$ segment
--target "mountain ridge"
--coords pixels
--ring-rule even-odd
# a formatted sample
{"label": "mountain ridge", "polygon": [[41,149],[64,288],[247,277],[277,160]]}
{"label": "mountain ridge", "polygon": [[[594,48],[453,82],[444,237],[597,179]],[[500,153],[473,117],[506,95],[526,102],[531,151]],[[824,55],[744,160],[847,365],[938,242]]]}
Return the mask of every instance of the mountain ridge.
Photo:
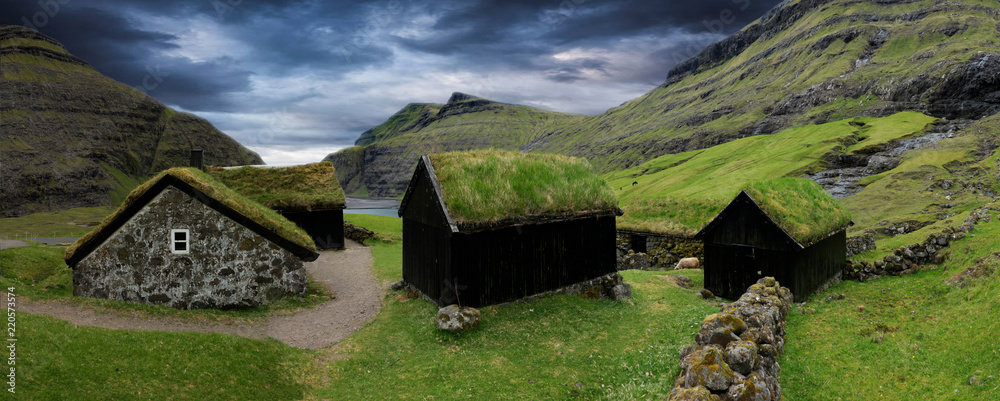
{"label": "mountain ridge", "polygon": [[119,202],[130,189],[146,178],[165,168],[188,165],[191,148],[204,149],[206,163],[220,165],[263,164],[260,157],[211,125],[207,120],[189,113],[177,112],[136,89],[100,74],[85,61],[71,54],[57,41],[36,31],[18,26],[2,26],[0,30],[0,68],[3,96],[0,100],[0,165],[0,217],[14,217],[37,212],[62,210],[70,208],[109,205]]}
{"label": "mountain ridge", "polygon": [[[806,0],[781,3],[761,18],[670,70],[667,81],[641,96],[596,116],[579,116],[529,132],[521,150],[559,153],[587,157],[601,173],[633,167],[663,155],[703,149],[743,137],[770,134],[794,127],[858,116],[883,117],[903,111],[917,111],[941,118],[977,120],[1000,111],[1000,48],[995,33],[1000,20],[1000,6],[979,0],[958,0],[945,3],[929,0]],[[449,136],[425,127],[365,145],[402,148],[382,155],[411,166],[416,162],[397,158],[409,154],[419,141],[404,141],[397,138],[424,135],[435,140],[445,150],[451,150]],[[393,176],[379,187],[379,196],[397,196],[405,187],[405,178]],[[484,147],[494,138],[509,148],[517,145],[482,128]],[[369,157],[369,162],[380,163],[379,157]],[[355,171],[367,174],[360,166]]]}

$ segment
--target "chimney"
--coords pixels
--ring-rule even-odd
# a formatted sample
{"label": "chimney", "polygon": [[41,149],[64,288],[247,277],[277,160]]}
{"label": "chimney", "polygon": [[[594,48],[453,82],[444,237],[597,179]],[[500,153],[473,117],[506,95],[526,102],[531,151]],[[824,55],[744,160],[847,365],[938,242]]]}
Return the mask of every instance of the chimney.
{"label": "chimney", "polygon": [[190,166],[204,171],[203,150],[199,149],[192,149],[190,157]]}

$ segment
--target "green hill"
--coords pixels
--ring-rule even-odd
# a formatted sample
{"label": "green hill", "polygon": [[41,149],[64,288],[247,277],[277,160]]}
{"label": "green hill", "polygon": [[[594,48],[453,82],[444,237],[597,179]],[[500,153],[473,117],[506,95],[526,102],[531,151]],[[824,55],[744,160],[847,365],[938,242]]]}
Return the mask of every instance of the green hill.
{"label": "green hill", "polygon": [[[563,115],[532,109],[510,115],[485,110],[459,115],[435,112],[430,104],[419,114],[410,105],[386,123],[361,136],[359,149],[348,149],[329,157],[341,172],[358,172],[342,179],[348,192],[371,190],[371,195],[392,196],[402,193],[417,155],[433,151],[492,147],[551,152],[587,157],[598,171],[606,173],[637,166],[661,156],[700,150],[739,139],[858,117],[881,118],[908,110],[950,120],[959,136],[964,135],[964,126],[1000,111],[1000,55],[996,27],[1000,22],[1000,4],[983,0],[957,0],[944,3],[932,0],[894,1],[801,0],[783,2],[758,20],[670,71],[666,82],[642,96],[596,116]],[[864,165],[872,151],[846,162]],[[502,105],[509,109],[524,106]]]}
{"label": "green hill", "polygon": [[19,26],[2,26],[0,30],[0,83],[4,91],[0,105],[0,217],[13,217],[31,213],[119,203],[138,184],[159,171],[170,167],[188,165],[191,148],[205,149],[205,163],[217,165],[263,164],[260,157],[214,127],[207,121],[192,114],[176,112],[137,90],[102,75],[84,61],[72,55],[56,41],[35,31]]}
{"label": "green hill", "polygon": [[355,146],[327,156],[324,160],[333,162],[342,186],[347,194],[359,194],[377,197],[393,197],[401,195],[409,181],[419,156],[432,153],[489,148],[523,150],[556,127],[582,119],[582,115],[551,112],[530,107],[503,103],[455,92],[446,104],[409,104],[386,122],[365,132],[357,141]]}

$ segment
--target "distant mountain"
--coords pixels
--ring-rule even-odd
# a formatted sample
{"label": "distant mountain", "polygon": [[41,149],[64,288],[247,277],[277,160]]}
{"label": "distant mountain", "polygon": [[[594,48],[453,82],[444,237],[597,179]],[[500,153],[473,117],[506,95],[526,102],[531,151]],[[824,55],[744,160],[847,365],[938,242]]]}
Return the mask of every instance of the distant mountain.
{"label": "distant mountain", "polygon": [[[352,184],[361,192],[364,186],[379,196],[396,196],[405,188],[407,173],[430,140],[443,150],[478,146],[554,152],[588,157],[601,173],[637,166],[659,156],[706,148],[744,137],[775,133],[787,129],[855,117],[885,117],[906,110],[949,119],[977,120],[1000,111],[1000,46],[996,30],[1000,22],[1000,3],[975,0],[800,0],[783,2],[744,29],[707,48],[697,56],[672,68],[663,84],[640,97],[597,116],[564,115],[536,110],[554,116],[536,124],[525,124],[525,119],[496,113],[487,118],[435,115],[430,104],[423,110],[439,127],[461,123],[462,130],[444,131],[419,123],[421,113],[402,111],[385,124],[368,131],[358,142],[358,146],[327,157],[346,173],[355,172],[367,178]],[[387,176],[369,175],[371,165],[395,164]]]}
{"label": "distant mountain", "polygon": [[174,111],[138,90],[102,75],[84,61],[72,55],[57,41],[35,31],[19,26],[2,26],[0,30],[0,166],[0,217],[10,217],[44,211],[55,211],[75,207],[106,205],[118,202],[139,182],[159,171],[170,167],[188,165],[191,148],[205,149],[205,163],[216,165],[263,164],[261,158],[198,116]]}
{"label": "distant mountain", "polygon": [[581,119],[582,115],[552,112],[525,106],[503,103],[455,92],[446,104],[409,104],[382,124],[366,131],[356,142],[356,146],[344,149],[323,159],[333,162],[336,167],[338,178],[347,193],[377,197],[393,197],[399,195],[408,183],[417,159],[423,154],[447,151],[478,149],[490,147],[504,149],[522,149],[556,127]]}

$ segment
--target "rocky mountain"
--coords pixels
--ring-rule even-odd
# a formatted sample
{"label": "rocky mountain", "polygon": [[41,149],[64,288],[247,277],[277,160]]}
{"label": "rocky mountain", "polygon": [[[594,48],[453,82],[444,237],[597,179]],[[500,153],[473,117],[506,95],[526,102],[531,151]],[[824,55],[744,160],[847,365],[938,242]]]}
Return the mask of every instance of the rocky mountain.
{"label": "rocky mountain", "polygon": [[58,42],[33,30],[18,26],[2,26],[0,30],[0,156],[0,217],[13,217],[35,212],[60,210],[76,207],[107,205],[119,202],[138,182],[164,168],[188,165],[191,148],[205,149],[205,163],[217,165],[263,164],[261,158],[198,116],[174,111],[138,90],[102,75],[84,61],[72,55]]}
{"label": "rocky mountain", "polygon": [[[745,137],[775,133],[789,128],[820,124],[852,117],[884,117],[903,111],[917,111],[935,117],[972,122],[1000,111],[1000,41],[998,37],[1000,3],[976,0],[800,0],[783,2],[755,22],[670,70],[665,82],[644,95],[597,116],[568,116],[548,119],[544,124],[505,124],[506,117],[498,113],[486,119],[440,116],[430,104],[418,114],[409,106],[387,122],[363,135],[358,146],[329,156],[356,190],[378,188],[370,193],[381,196],[396,196],[404,189],[413,161],[395,159],[402,155],[415,155],[426,149],[425,140],[444,150],[461,148],[458,143],[563,153],[587,157],[602,173],[638,166],[660,156],[702,149]],[[421,122],[431,118],[438,127],[462,122],[462,136],[433,129]],[[373,176],[370,166],[394,163],[394,169],[377,169],[381,176]]]}
{"label": "rocky mountain", "polygon": [[537,140],[546,133],[584,117],[580,115],[552,112],[525,106],[503,103],[461,93],[454,93],[446,104],[409,104],[384,123],[365,132],[356,142],[356,146],[344,149],[323,159],[333,162],[336,167],[338,178],[347,193],[377,197],[393,197],[399,195],[409,182],[416,161],[420,155],[437,152],[486,148],[521,149]]}

